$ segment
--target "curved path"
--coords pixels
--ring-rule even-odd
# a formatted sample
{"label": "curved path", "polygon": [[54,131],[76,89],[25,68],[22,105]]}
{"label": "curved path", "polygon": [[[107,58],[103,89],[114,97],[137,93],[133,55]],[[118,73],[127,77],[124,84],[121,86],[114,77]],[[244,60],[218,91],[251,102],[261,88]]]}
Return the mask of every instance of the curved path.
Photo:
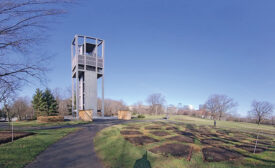
{"label": "curved path", "polygon": [[66,136],[54,144],[50,146],[44,151],[39,155],[37,156],[35,160],[26,166],[25,168],[103,168],[102,164],[95,154],[93,143],[93,139],[98,131],[109,126],[126,122],[119,120],[95,120],[92,124],[88,124],[83,126],[79,131],[72,133]]}

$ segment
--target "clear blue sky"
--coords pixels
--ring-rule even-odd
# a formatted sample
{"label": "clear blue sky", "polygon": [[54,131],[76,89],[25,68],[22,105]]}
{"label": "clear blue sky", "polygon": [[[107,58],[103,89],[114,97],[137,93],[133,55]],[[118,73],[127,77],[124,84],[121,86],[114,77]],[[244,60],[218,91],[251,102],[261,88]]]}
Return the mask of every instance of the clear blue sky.
{"label": "clear blue sky", "polygon": [[[98,37],[106,40],[105,81],[105,97],[115,99],[124,100],[128,105],[139,101],[144,101],[150,93],[162,93],[166,98],[168,104],[191,104],[197,107],[201,104],[212,94],[225,94],[233,98],[239,103],[238,112],[245,116],[253,99],[270,101],[275,104],[275,9],[275,0],[178,0],[124,0],[118,1],[108,0],[87,0],[70,7],[69,14],[59,19],[58,23],[50,26],[50,36],[47,44],[43,48],[55,54],[51,67],[55,68],[48,74],[49,80],[48,87],[53,88],[57,87],[65,88],[71,85],[70,52],[70,43],[75,34],[80,34]],[[32,96],[34,87],[27,87],[22,91],[22,95]]]}

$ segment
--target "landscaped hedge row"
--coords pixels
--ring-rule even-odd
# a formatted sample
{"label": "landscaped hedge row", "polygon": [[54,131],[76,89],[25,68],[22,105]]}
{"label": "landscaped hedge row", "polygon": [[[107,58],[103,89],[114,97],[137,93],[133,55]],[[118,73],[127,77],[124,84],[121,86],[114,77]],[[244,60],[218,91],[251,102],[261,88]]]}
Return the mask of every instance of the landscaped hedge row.
{"label": "landscaped hedge row", "polygon": [[55,122],[64,121],[64,116],[39,116],[37,119],[38,122]]}

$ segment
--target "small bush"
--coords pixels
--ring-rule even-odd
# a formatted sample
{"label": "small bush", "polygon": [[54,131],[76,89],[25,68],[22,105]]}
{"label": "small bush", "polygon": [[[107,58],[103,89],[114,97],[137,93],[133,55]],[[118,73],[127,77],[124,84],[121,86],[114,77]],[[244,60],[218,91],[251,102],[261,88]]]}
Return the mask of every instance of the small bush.
{"label": "small bush", "polygon": [[62,116],[40,116],[38,117],[37,118],[38,122],[57,122],[64,121],[64,117]]}
{"label": "small bush", "polygon": [[140,114],[139,116],[138,114],[138,118],[145,118],[145,116]]}

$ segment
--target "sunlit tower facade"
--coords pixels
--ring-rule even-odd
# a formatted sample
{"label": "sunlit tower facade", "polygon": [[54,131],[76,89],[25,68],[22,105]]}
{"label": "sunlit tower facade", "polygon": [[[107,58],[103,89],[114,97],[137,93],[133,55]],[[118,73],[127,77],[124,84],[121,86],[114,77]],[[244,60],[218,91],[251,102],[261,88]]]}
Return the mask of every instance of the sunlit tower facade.
{"label": "sunlit tower facade", "polygon": [[[101,90],[101,107],[100,111],[102,116],[104,116],[104,40],[97,38],[79,35],[75,35],[71,45],[72,74],[72,111],[78,119],[79,115],[79,110],[93,110],[93,116],[96,117],[99,109],[98,106],[98,90]],[[101,82],[101,88],[100,87]]]}

